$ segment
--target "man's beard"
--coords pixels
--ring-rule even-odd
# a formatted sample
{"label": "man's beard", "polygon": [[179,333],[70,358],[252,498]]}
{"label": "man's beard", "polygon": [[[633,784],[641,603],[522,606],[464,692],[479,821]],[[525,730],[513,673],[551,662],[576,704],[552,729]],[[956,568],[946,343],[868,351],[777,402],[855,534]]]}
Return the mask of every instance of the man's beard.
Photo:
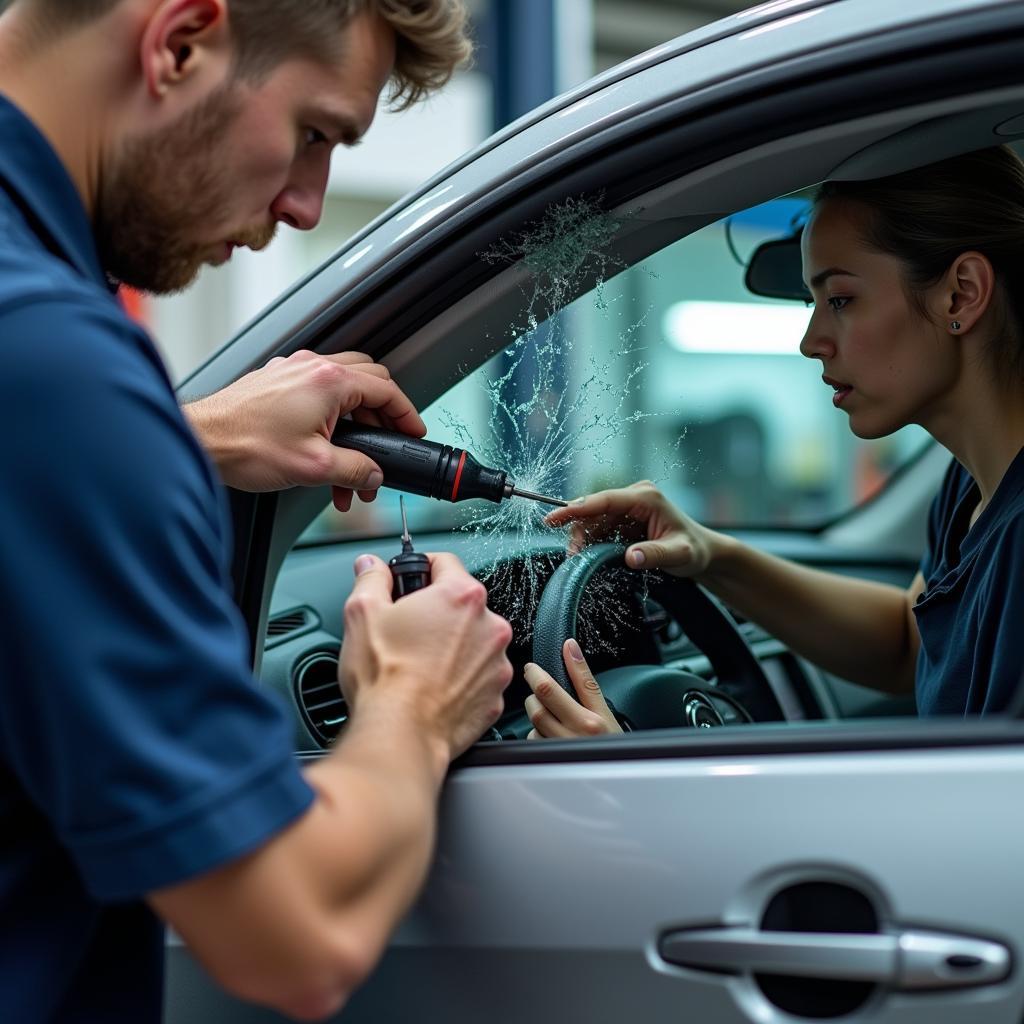
{"label": "man's beard", "polygon": [[[127,139],[100,188],[95,224],[98,251],[104,270],[118,281],[148,293],[167,294],[183,290],[195,280],[203,264],[210,260],[217,240],[200,243],[194,240],[224,217],[224,211],[238,183],[227,179],[225,140],[242,104],[235,88],[230,82],[173,124],[159,132]],[[268,245],[276,232],[273,226],[236,231],[230,240],[257,250]]]}

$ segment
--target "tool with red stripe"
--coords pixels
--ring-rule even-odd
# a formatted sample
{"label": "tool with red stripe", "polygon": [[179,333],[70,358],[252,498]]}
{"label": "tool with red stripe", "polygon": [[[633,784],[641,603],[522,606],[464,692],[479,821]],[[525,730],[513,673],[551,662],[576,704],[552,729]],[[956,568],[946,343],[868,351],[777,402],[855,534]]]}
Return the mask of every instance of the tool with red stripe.
{"label": "tool with red stripe", "polygon": [[332,439],[334,444],[362,452],[379,466],[384,476],[384,486],[445,501],[455,502],[477,498],[499,503],[509,497],[521,497],[560,507],[566,506],[568,502],[518,488],[507,478],[507,472],[482,466],[472,455],[463,449],[343,420],[338,423]]}

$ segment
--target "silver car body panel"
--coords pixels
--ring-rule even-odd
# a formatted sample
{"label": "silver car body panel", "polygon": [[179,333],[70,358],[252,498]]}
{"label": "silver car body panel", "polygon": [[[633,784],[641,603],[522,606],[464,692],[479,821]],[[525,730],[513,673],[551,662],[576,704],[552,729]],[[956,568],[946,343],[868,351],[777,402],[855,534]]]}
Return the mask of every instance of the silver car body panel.
{"label": "silver car body panel", "polygon": [[[1015,810],[1024,782],[1024,747],[1011,745],[976,749],[703,757],[617,762],[610,743],[607,761],[465,768],[452,775],[445,791],[436,861],[423,897],[398,932],[380,969],[339,1018],[347,1024],[443,1020],[448,1024],[613,1024],[637,1015],[647,1024],[778,1024],[795,1019],[775,1009],[748,974],[716,974],[671,966],[658,953],[659,937],[674,930],[728,925],[756,928],[772,896],[783,887],[810,881],[834,881],[863,893],[876,908],[883,928],[948,932],[998,942],[1011,950],[1010,978],[995,985],[929,992],[874,991],[864,1009],[846,1019],[896,1024],[1018,1024],[1024,999],[1020,957],[1024,949],[1024,893],[1016,882],[1024,854],[1024,824]],[[220,1022],[253,1020],[244,1009],[218,997],[191,965],[175,964],[171,1021],[188,1019],[175,1000],[200,1000],[218,1009]]]}

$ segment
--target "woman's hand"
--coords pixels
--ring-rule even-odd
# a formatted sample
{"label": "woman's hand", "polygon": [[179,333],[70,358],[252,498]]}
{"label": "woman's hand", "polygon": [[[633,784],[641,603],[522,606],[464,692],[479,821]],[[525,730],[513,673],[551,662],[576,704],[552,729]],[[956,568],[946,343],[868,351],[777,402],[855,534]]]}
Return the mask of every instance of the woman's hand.
{"label": "woman's hand", "polygon": [[550,675],[532,662],[525,667],[525,678],[533,693],[526,699],[525,707],[533,727],[527,738],[581,738],[623,731],[608,706],[597,682],[589,668],[575,639],[568,639],[563,646],[563,659],[579,700],[575,701]]}
{"label": "woman's hand", "polygon": [[678,576],[697,577],[707,570],[728,539],[694,521],[674,507],[650,481],[642,481],[625,488],[606,490],[574,501],[567,507],[558,509],[546,516],[546,524],[557,527],[572,523],[569,539],[569,553],[579,552],[586,544],[603,539],[636,539],[626,551],[626,565],[636,569],[661,569]]}

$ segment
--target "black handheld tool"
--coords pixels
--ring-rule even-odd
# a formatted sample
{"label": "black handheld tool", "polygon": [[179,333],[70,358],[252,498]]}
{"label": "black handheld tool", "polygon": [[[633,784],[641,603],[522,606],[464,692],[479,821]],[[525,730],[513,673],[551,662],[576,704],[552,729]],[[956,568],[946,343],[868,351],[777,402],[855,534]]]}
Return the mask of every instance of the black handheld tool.
{"label": "black handheld tool", "polygon": [[431,580],[431,569],[429,559],[426,555],[414,551],[409,532],[404,504],[404,498],[400,496],[400,503],[403,531],[401,538],[402,542],[402,550],[400,554],[390,559],[389,564],[393,578],[393,600],[427,587]]}
{"label": "black handheld tool", "polygon": [[362,452],[374,461],[384,473],[384,486],[445,501],[454,502],[477,498],[498,503],[514,495],[561,507],[568,505],[565,501],[517,488],[507,477],[507,472],[482,466],[472,455],[462,449],[348,421],[340,420],[332,438],[334,444]]}

